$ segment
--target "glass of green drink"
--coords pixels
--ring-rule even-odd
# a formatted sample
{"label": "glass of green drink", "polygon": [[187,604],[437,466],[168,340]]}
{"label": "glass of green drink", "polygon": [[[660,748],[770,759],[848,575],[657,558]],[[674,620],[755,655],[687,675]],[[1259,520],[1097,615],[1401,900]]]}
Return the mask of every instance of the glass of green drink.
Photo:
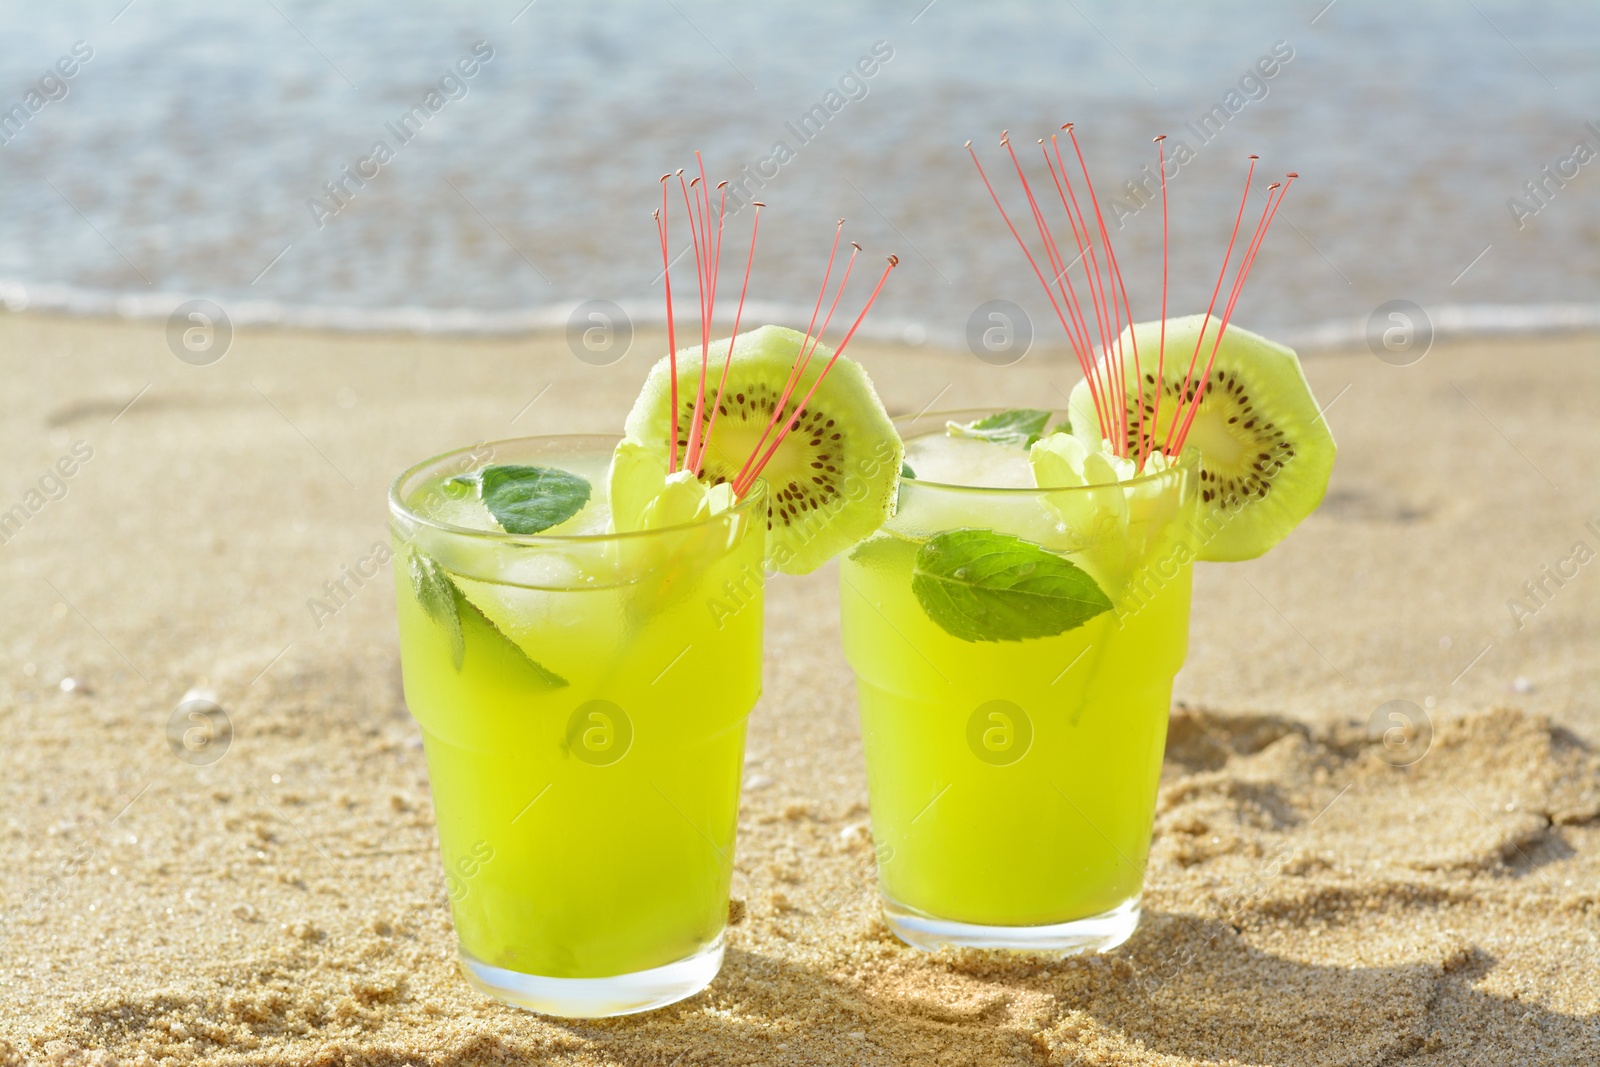
{"label": "glass of green drink", "polygon": [[526,437],[450,452],[405,471],[389,493],[405,700],[421,727],[462,972],[472,986],[509,1003],[556,1016],[595,1017],[645,1011],[684,999],[711,983],[722,961],[747,719],[760,693],[765,568],[803,575],[874,532],[895,506],[901,444],[865,370],[843,354],[899,260],[893,254],[836,347],[823,343],[861,249],[854,243],[826,308],[844,223],[835,232],[815,311],[805,332],[768,325],[740,332],[762,205],[756,202],[731,336],[712,336],[729,183],[710,186],[697,152],[698,177],[675,176],[690,224],[699,312],[698,343],[677,347],[668,220],[675,198],[665,175],[655,219],[662,257],[667,351],[650,369],[619,436]]}
{"label": "glass of green drink", "polygon": [[[1109,479],[1073,487],[1038,489],[1022,435],[1008,446],[958,432],[985,412],[955,412],[900,421],[908,465],[896,516],[840,563],[843,649],[856,675],[883,911],[895,934],[918,948],[967,947],[1063,952],[1104,950],[1124,941],[1136,927],[1174,677],[1186,655],[1199,474],[1194,455]],[[1041,436],[1048,413],[1040,411],[1030,437]]]}
{"label": "glass of green drink", "polygon": [[[469,983],[500,1000],[552,1015],[590,1017],[642,1011],[688,997],[713,980],[722,959],[746,722],[760,692],[767,496],[760,482],[721,512],[619,534],[609,518],[607,483],[616,436],[559,436],[502,441],[436,457],[400,475],[390,497],[405,698],[422,731],[462,970]],[[531,515],[546,525],[538,535],[510,533]]]}
{"label": "glass of green drink", "polygon": [[[1082,373],[1062,414],[1032,408],[919,417],[897,424],[906,452],[894,516],[841,562],[842,637],[856,677],[883,910],[891,929],[913,946],[990,948],[1064,953],[1106,950],[1128,939],[1137,926],[1174,678],[1186,656],[1193,562],[1249,560],[1269,550],[1320,504],[1337,449],[1293,350],[1230,323],[1246,278],[1295,172],[1268,186],[1257,224],[1235,259],[1258,157],[1251,160],[1223,260],[1205,312],[1169,318],[1165,137],[1155,137],[1163,220],[1160,318],[1138,323],[1073,123],[1039,144],[1050,191],[1037,197],[1007,132],[999,140],[1029,208],[1019,227],[969,141],[982,184],[1044,290]],[[968,334],[975,356],[1002,366],[1022,358],[1007,316],[1005,329]],[[1056,199],[1072,235],[1051,233]]]}

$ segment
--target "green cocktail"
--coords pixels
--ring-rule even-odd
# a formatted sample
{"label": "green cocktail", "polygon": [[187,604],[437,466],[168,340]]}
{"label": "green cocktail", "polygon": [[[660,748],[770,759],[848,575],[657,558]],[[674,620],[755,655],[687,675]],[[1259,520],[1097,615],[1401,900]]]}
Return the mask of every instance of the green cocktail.
{"label": "green cocktail", "polygon": [[[422,728],[446,879],[466,978],[492,996],[554,1015],[593,1016],[644,1010],[680,999],[706,985],[719,969],[727,910],[746,720],[760,692],[766,500],[761,485],[722,512],[663,528],[611,533],[604,501],[615,438],[573,436],[508,441],[439,457],[402,474],[391,494],[402,662],[407,703]],[[491,522],[471,483],[483,470],[536,470],[575,474],[595,490],[579,512],[538,536],[511,535]]]}
{"label": "green cocktail", "polygon": [[[1194,460],[1108,484],[1048,489],[1033,487],[1025,450],[1017,447],[1015,464],[991,443],[946,438],[945,419],[964,420],[982,413],[924,417],[901,425],[914,478],[904,481],[898,514],[840,563],[844,652],[856,674],[884,915],[897,934],[917,947],[966,946],[1061,951],[1103,949],[1123,941],[1136,927],[1173,680],[1186,654],[1198,476]],[[949,478],[990,486],[939,484]]]}
{"label": "green cocktail", "polygon": [[700,319],[698,342],[679,349],[672,301],[669,174],[655,218],[662,256],[668,351],[649,371],[620,437],[532,437],[448,453],[403,473],[390,493],[405,699],[421,727],[463,974],[474,986],[501,1000],[557,1016],[600,1016],[642,1011],[689,997],[714,979],[722,958],[746,722],[760,691],[765,568],[804,574],[873,533],[893,508],[901,463],[901,444],[863,368],[842,354],[899,260],[892,256],[836,347],[823,344],[861,248],[854,244],[825,315],[820,313],[841,243],[836,230],[814,318],[804,333],[769,325],[739,333],[762,205],[754,213],[732,337],[712,337],[727,195],[714,198],[701,165],[699,177],[677,181],[690,219]]}
{"label": "green cocktail", "polygon": [[[1270,184],[1254,230],[1240,243],[1257,157],[1252,156],[1226,250],[1205,312],[1169,319],[1165,137],[1155,137],[1163,200],[1160,318],[1138,323],[1073,123],[1064,135],[1038,141],[1054,195],[1034,195],[1023,160],[1004,131],[999,139],[1029,208],[1014,218],[969,141],[968,150],[986,191],[1046,295],[1081,371],[1063,414],[1027,408],[912,419],[900,425],[907,460],[895,515],[841,563],[842,639],[857,682],[883,911],[895,933],[919,948],[959,946],[1066,952],[1107,949],[1136,929],[1173,680],[1186,654],[1192,562],[1248,560],[1270,549],[1318,506],[1337,449],[1293,350],[1230,324],[1251,265],[1296,172]],[[1022,358],[1009,314],[1004,329],[968,332],[974,356],[1003,366]],[[1056,199],[1072,236],[1051,232]]]}

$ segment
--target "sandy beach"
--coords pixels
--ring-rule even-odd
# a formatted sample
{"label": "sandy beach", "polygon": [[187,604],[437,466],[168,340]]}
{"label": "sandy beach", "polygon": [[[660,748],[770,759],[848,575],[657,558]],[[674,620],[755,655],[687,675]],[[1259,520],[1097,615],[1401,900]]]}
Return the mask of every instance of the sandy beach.
{"label": "sandy beach", "polygon": [[[1068,960],[921,954],[892,938],[876,913],[871,832],[851,677],[839,647],[836,567],[768,583],[766,691],[751,721],[728,957],[712,987],[686,1002],[640,1017],[565,1024],[513,1010],[476,994],[459,977],[419,735],[401,696],[388,568],[324,613],[307,606],[387,539],[385,492],[395,474],[420,458],[475,441],[535,433],[616,431],[663,339],[641,332],[625,359],[604,368],[579,362],[559,335],[479,340],[241,330],[220,363],[194,367],[173,358],[161,324],[0,313],[0,513],[15,512],[0,557],[0,1064],[925,1064],[1582,1065],[1600,1061],[1600,483],[1581,457],[1600,444],[1600,337],[1440,342],[1415,366],[1390,367],[1363,350],[1308,354],[1305,366],[1341,449],[1326,504],[1283,545],[1258,562],[1197,567],[1191,650],[1178,684],[1140,931],[1107,956]],[[891,410],[1062,403],[1077,374],[1064,354],[1041,350],[1003,369],[958,352],[853,346]],[[217,762],[197,767],[176,759],[166,733],[175,707],[191,688],[211,689],[231,720],[232,743]],[[1431,745],[1396,767],[1367,724],[1387,701],[1409,701],[1432,727]]]}

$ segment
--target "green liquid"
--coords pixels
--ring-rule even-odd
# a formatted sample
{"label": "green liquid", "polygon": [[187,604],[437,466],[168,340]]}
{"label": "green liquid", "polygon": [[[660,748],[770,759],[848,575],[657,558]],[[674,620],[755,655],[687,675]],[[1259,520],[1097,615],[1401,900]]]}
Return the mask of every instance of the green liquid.
{"label": "green liquid", "polygon": [[[1029,926],[1063,923],[1100,914],[1138,898],[1148,850],[1174,676],[1186,657],[1193,554],[1178,522],[1168,519],[1160,529],[1134,530],[1128,546],[1137,566],[1126,583],[1105,590],[1118,608],[1060,635],[1017,642],[968,642],[951,636],[929,619],[911,590],[914,541],[879,540],[840,562],[843,647],[856,676],[881,891],[890,901],[930,917],[980,925]],[[968,524],[986,525],[980,512]]]}
{"label": "green liquid", "polygon": [[[761,691],[763,533],[741,518],[709,521],[693,538],[668,534],[649,564],[636,580],[606,588],[526,589],[451,574],[470,600],[495,604],[499,630],[471,611],[461,612],[464,653],[458,670],[445,632],[416,600],[404,563],[409,545],[396,533],[397,597],[406,702],[422,727],[446,883],[460,945],[472,957],[494,966],[546,977],[590,978],[631,973],[685,959],[714,942],[726,923],[746,720]],[[543,666],[570,684],[551,689],[500,630],[504,629]]]}

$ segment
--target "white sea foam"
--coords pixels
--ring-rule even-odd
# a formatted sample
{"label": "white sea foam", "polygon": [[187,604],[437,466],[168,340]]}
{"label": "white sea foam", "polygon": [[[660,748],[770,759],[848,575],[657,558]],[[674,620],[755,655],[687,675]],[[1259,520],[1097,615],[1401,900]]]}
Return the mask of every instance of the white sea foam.
{"label": "white sea foam", "polygon": [[[509,336],[566,330],[575,312],[585,301],[565,300],[523,309],[491,310],[413,306],[376,308],[336,305],[296,305],[264,300],[240,300],[208,294],[182,293],[134,293],[89,289],[52,283],[34,284],[0,279],[0,307],[13,312],[30,311],[88,317],[108,317],[135,320],[165,320],[181,304],[199,295],[212,300],[225,310],[233,326],[260,326],[365,333],[407,333],[452,336]],[[913,321],[887,319],[875,322],[868,318],[856,336],[884,342],[921,345],[931,340],[927,327]],[[813,308],[752,301],[745,304],[742,329],[754,323],[775,323],[805,330]],[[665,327],[666,320],[660,299],[618,302],[635,327]],[[830,324],[829,337],[835,341],[842,335],[839,319]],[[732,314],[717,314],[716,321],[724,329],[731,326]],[[959,338],[939,338],[937,342],[952,346],[962,343]],[[680,330],[687,320],[680,316]]]}
{"label": "white sea foam", "polygon": [[[1600,304],[1556,303],[1552,304],[1448,304],[1426,309],[1436,337],[1509,336],[1600,330]],[[1366,320],[1333,320],[1307,327],[1275,332],[1273,337],[1296,349],[1312,350],[1345,349],[1365,346],[1368,326]]]}
{"label": "white sea foam", "polygon": [[[300,305],[212,296],[236,326],[260,326],[362,333],[407,333],[449,336],[508,336],[564,331],[582,301],[573,299],[523,309],[491,310],[413,306],[374,308],[339,305]],[[1547,304],[1450,304],[1427,308],[1436,337],[1512,336],[1600,330],[1600,303],[1551,303]],[[77,316],[151,320],[164,320],[195,293],[133,293],[82,288],[54,283],[36,284],[0,279],[0,307],[13,312],[30,311]],[[1349,318],[1271,332],[1276,339],[1305,352],[1357,348],[1365,344],[1367,321]],[[857,335],[875,341],[960,350],[966,339],[913,320],[891,319],[876,321],[869,317]],[[744,323],[778,323],[804,330],[811,316],[812,308],[754,301],[745,304]],[[618,302],[636,328],[665,326],[665,315],[658,298]],[[717,316],[721,329],[731,325],[731,313]],[[838,321],[828,331],[834,341],[841,335]]]}

